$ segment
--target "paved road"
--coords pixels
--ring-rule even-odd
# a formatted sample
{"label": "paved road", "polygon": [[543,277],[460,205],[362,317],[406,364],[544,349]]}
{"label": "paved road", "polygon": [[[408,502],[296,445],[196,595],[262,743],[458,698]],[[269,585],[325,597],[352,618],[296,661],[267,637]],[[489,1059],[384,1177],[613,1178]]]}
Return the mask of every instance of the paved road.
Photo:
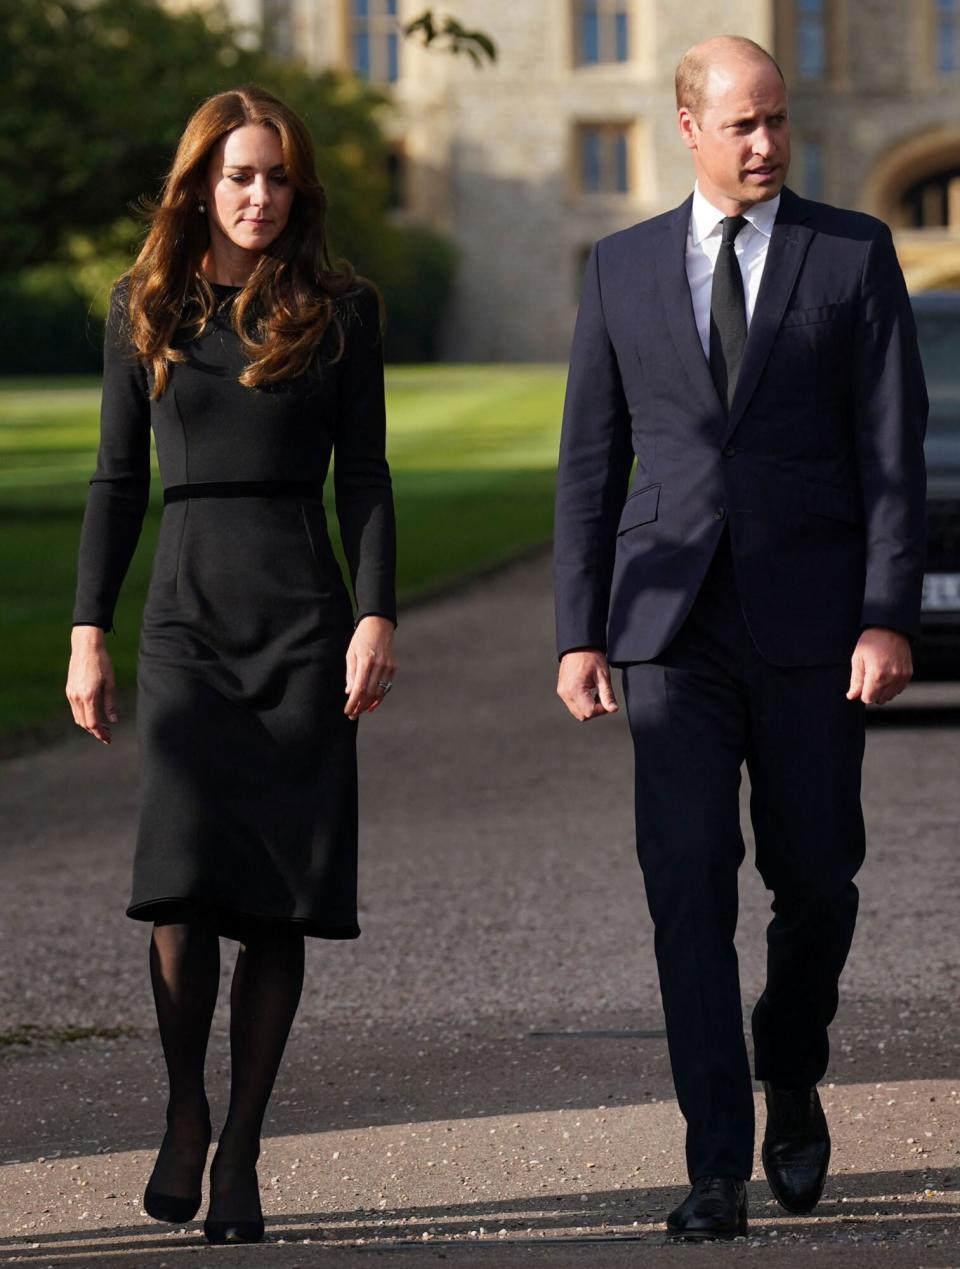
{"label": "paved road", "polygon": [[[362,725],[363,827],[361,888],[363,937],[355,944],[310,943],[306,994],[270,1114],[261,1169],[269,1240],[257,1249],[205,1249],[197,1223],[170,1233],[141,1214],[140,1196],[162,1125],[163,1081],[146,978],[146,929],[123,918],[135,800],[135,757],[127,725],[109,752],[81,737],[7,764],[0,788],[0,1040],[0,1263],[103,1266],[396,1264],[594,1266],[698,1264],[960,1266],[960,855],[960,690],[923,687],[874,721],[865,775],[871,853],[862,878],[862,918],[848,971],[825,1102],[835,1136],[833,1175],[816,1217],[790,1218],[772,1204],[759,1170],[751,1188],[752,1238],[724,1248],[664,1247],[663,1214],[684,1193],[682,1126],[670,1086],[646,907],[632,848],[629,740],[622,717],[577,727],[554,698],[548,570],[540,557],[404,617],[400,632],[401,676],[386,708]],[[750,865],[744,868],[739,946],[747,1007],[760,989],[767,896]],[[222,1117],[227,1056],[224,1012],[218,1013],[209,1062],[216,1120]]]}

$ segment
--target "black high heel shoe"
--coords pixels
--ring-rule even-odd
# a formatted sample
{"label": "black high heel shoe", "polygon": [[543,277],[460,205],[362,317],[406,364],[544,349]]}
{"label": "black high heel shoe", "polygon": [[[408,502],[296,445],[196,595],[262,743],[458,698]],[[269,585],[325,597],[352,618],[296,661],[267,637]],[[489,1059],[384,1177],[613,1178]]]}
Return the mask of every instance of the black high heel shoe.
{"label": "black high heel shoe", "polygon": [[177,1224],[183,1224],[193,1219],[199,1210],[202,1199],[201,1192],[201,1185],[211,1134],[210,1125],[207,1126],[207,1140],[202,1153],[197,1162],[195,1195],[185,1196],[170,1195],[155,1188],[153,1179],[170,1130],[169,1124],[159,1154],[143,1196],[143,1206],[148,1215],[159,1221]]}
{"label": "black high heel shoe", "polygon": [[262,1218],[255,1220],[233,1221],[217,1221],[206,1219],[203,1227],[206,1240],[212,1244],[238,1244],[255,1243],[262,1240],[264,1233],[264,1222]]}
{"label": "black high heel shoe", "polygon": [[[243,1218],[219,1219],[205,1218],[203,1227],[206,1240],[212,1244],[242,1244],[259,1242],[264,1236],[264,1222],[260,1208],[258,1179],[255,1165],[251,1165],[250,1170],[253,1175],[253,1190],[257,1212],[256,1216]],[[211,1170],[211,1207],[214,1206],[212,1175],[217,1162],[215,1157]],[[220,1204],[229,1208],[233,1203]]]}

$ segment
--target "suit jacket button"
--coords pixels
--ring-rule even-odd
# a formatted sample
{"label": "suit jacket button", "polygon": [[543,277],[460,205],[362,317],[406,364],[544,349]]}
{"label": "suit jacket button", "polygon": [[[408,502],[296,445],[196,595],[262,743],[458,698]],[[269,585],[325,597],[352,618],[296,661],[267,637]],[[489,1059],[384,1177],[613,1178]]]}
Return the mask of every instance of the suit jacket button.
{"label": "suit jacket button", "polygon": [[720,507],[716,509],[714,514],[714,518],[719,521],[724,519],[726,513],[724,507]]}
{"label": "suit jacket button", "polygon": [[724,448],[723,452],[723,456],[728,458],[734,456],[736,452],[736,447],[729,445]]}

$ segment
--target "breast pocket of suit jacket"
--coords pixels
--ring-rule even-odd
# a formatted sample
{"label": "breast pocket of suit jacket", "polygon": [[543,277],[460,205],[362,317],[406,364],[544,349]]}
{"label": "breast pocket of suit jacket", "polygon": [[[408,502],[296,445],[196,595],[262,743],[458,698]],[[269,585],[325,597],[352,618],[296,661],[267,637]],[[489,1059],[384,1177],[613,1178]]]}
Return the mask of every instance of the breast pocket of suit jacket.
{"label": "breast pocket of suit jacket", "polygon": [[849,360],[852,350],[852,331],[851,308],[844,303],[836,302],[818,305],[791,306],[785,311],[772,348],[767,370],[783,393],[784,385],[794,382],[803,394],[812,393],[822,400],[842,395],[849,370]]}

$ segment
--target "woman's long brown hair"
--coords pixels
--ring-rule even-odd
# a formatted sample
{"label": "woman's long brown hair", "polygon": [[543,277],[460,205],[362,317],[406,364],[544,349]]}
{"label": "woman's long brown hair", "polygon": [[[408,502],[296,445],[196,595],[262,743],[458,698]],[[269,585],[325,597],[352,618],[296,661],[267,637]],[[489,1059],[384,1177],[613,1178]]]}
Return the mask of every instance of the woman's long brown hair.
{"label": "woman's long brown hair", "polygon": [[200,266],[210,243],[207,216],[199,212],[212,150],[224,135],[244,124],[274,127],[280,139],[286,173],[295,191],[287,224],[262,255],[233,306],[232,318],[248,361],[239,382],[251,387],[283,380],[306,371],[329,327],[334,326],[338,342],[335,358],[342,352],[344,337],[335,302],[361,284],[350,265],[332,268],[326,240],[326,196],[316,172],[312,140],[304,123],[288,106],[255,84],[221,92],[204,101],[189,118],[158,201],[147,205],[150,228],[134,266],[124,275],[131,344],[153,377],[151,396],[157,399],[167,386],[171,362],[184,360],[184,354],[170,344],[188,309],[201,331],[218,305]]}

